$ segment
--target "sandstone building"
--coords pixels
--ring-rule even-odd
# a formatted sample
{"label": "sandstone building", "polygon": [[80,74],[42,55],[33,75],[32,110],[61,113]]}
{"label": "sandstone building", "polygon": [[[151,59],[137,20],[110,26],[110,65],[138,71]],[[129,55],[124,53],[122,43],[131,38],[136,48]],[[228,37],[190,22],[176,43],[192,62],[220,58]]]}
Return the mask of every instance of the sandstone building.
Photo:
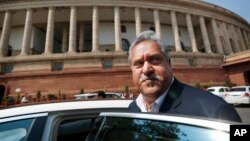
{"label": "sandstone building", "polygon": [[18,92],[31,94],[35,94],[39,89],[43,94],[60,92],[67,94],[79,93],[81,87],[86,91],[92,91],[101,89],[111,91],[118,91],[123,90],[125,86],[129,86],[130,89],[134,89],[131,76],[131,72],[128,66],[127,57],[127,51],[130,45],[138,34],[142,31],[147,30],[154,30],[158,36],[164,41],[171,51],[171,57],[172,67],[175,75],[179,80],[192,85],[196,82],[203,84],[223,84],[228,80],[239,85],[250,84],[250,27],[248,22],[238,15],[224,8],[198,0],[78,0],[0,0],[0,95],[0,99],[5,95],[14,95]]}

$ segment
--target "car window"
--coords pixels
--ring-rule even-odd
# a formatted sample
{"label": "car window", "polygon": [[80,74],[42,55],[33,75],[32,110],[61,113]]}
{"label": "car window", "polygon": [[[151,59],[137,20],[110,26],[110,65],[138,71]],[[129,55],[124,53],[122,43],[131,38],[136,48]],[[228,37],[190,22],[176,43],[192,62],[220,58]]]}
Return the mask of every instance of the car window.
{"label": "car window", "polygon": [[113,98],[113,95],[109,94],[106,94],[106,98]]}
{"label": "car window", "polygon": [[[209,141],[229,141],[229,134],[225,132],[204,128],[196,126],[167,122],[152,120],[135,119],[129,118],[121,118],[107,117],[99,133],[97,137],[93,138],[92,130],[89,137],[86,141],[91,141],[95,140],[100,141],[110,141],[114,140],[125,141],[139,141],[143,140],[164,141],[171,141],[169,140],[182,141],[186,140],[195,141],[200,141],[204,140]],[[93,131],[99,131],[94,129],[93,129]]]}
{"label": "car window", "polygon": [[115,95],[114,94],[113,98],[121,98],[119,96]]}
{"label": "car window", "polygon": [[106,98],[120,98],[120,97],[114,94],[108,94],[107,93]]}
{"label": "car window", "polygon": [[76,141],[80,141],[85,140],[91,128],[95,121],[95,118],[88,118],[86,119],[76,119],[66,120],[60,123],[58,130],[57,139],[57,141],[67,141],[72,140]]}
{"label": "car window", "polygon": [[231,90],[229,88],[225,88],[225,91],[228,92]]}
{"label": "car window", "polygon": [[118,95],[109,93],[106,93],[106,98],[120,98]]}
{"label": "car window", "polygon": [[231,92],[236,91],[242,91],[242,92],[246,91],[246,88],[231,88],[230,90]]}
{"label": "car window", "polygon": [[12,121],[10,122],[0,123],[0,141],[25,141],[34,119],[23,119],[25,120]]}
{"label": "car window", "polygon": [[95,97],[97,96],[95,95],[90,95],[86,96],[88,95],[84,96],[85,95],[81,96],[74,96],[74,99],[77,100],[90,99],[94,98]]}
{"label": "car window", "polygon": [[210,92],[214,92],[216,90],[214,89],[209,89],[206,91]]}
{"label": "car window", "polygon": [[224,92],[224,88],[220,88],[219,91],[220,92]]}

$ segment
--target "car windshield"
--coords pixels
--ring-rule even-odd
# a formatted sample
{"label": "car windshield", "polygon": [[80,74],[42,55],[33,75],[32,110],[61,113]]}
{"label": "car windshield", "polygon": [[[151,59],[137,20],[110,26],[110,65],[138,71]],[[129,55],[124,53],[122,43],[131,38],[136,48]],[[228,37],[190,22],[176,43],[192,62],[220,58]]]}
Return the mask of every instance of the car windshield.
{"label": "car windshield", "polygon": [[231,92],[237,91],[242,92],[246,91],[246,88],[231,88],[230,91]]}
{"label": "car windshield", "polygon": [[[115,140],[124,141],[133,140],[137,141],[142,140],[165,141],[171,141],[169,140],[180,141],[188,140],[193,141],[200,141],[204,140],[215,141],[229,141],[229,134],[225,132],[196,126],[182,124],[170,122],[151,120],[138,119],[124,118],[111,117],[107,117],[99,134],[97,138],[98,141],[108,141]],[[88,141],[92,140],[94,138],[88,138]],[[96,123],[99,125],[101,124]]]}

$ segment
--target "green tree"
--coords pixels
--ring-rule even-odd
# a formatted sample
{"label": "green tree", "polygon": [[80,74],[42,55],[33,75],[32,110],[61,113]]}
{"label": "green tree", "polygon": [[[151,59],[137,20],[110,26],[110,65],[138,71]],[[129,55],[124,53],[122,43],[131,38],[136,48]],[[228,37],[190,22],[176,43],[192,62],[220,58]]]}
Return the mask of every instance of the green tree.
{"label": "green tree", "polygon": [[57,97],[53,94],[49,93],[48,95],[47,93],[47,97],[49,100],[53,100]]}
{"label": "green tree", "polygon": [[84,94],[84,89],[82,87],[80,90],[80,94]]}
{"label": "green tree", "polygon": [[41,97],[41,91],[39,91],[41,90],[37,91],[36,96],[37,99],[40,99]]}
{"label": "green tree", "polygon": [[19,102],[20,100],[20,93],[17,93],[17,100],[15,100]]}
{"label": "green tree", "polygon": [[230,88],[234,86],[236,86],[236,84],[231,82],[231,80],[226,80],[224,84],[224,86],[230,87]]}
{"label": "green tree", "polygon": [[7,98],[7,96],[5,94],[2,99],[2,102],[6,102]]}
{"label": "green tree", "polygon": [[196,81],[195,83],[195,87],[200,88],[201,88],[200,82]]}
{"label": "green tree", "polygon": [[58,99],[61,99],[61,92],[59,88],[58,95]]}
{"label": "green tree", "polygon": [[124,86],[124,90],[127,94],[129,91],[129,86],[127,85]]}

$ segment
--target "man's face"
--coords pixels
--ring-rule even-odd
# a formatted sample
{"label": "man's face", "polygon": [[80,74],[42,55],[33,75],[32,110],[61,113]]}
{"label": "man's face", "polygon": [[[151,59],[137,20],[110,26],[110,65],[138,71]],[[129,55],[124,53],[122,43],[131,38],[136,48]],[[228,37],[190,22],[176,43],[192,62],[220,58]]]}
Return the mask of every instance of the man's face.
{"label": "man's face", "polygon": [[169,63],[166,59],[163,53],[160,48],[157,44],[156,42],[148,40],[141,42],[134,47],[132,51],[131,62],[131,66],[133,79],[134,83],[139,90],[145,96],[154,97],[158,97],[170,86],[172,79],[172,73],[171,68]]}

